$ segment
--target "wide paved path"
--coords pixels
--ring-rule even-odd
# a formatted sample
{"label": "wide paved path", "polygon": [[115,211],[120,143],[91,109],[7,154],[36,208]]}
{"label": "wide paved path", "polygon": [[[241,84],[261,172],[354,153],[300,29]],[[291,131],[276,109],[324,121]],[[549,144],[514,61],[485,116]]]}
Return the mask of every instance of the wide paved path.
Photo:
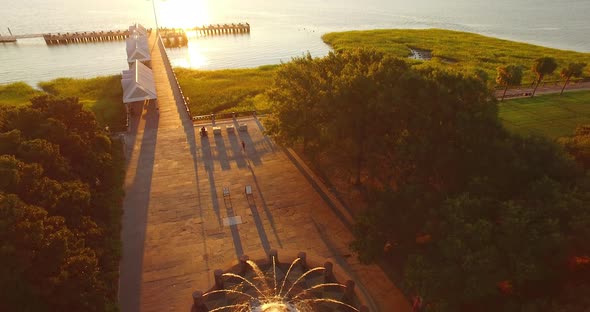
{"label": "wide paved path", "polygon": [[[347,246],[352,238],[349,228],[350,216],[335,207],[328,205],[318,191],[319,187],[305,174],[306,168],[296,161],[296,156],[286,153],[263,135],[259,119],[251,118],[216,122],[216,126],[222,127],[222,135],[213,135],[208,123],[209,135],[206,139],[198,136],[181,103],[179,95],[171,87],[172,73],[164,65],[160,48],[157,44],[152,53],[152,63],[158,95],[157,103],[148,103],[144,109],[135,108],[143,113],[133,120],[127,139],[128,166],[125,184],[126,191],[123,222],[123,258],[120,270],[120,304],[123,312],[148,311],[189,311],[192,302],[191,293],[197,289],[205,290],[213,285],[213,271],[218,268],[225,268],[242,254],[259,255],[272,248],[279,250],[279,259],[283,250],[294,252],[305,251],[311,257],[331,260],[342,267],[357,283],[360,293],[370,293],[373,299],[368,304],[376,311],[409,311],[409,306],[399,292],[378,267],[361,265],[350,255]],[[248,131],[227,132],[226,125],[248,124]],[[246,185],[252,186],[253,195],[246,197],[243,190]],[[222,194],[225,186],[230,192],[229,197]],[[242,140],[247,148],[242,150]]]}

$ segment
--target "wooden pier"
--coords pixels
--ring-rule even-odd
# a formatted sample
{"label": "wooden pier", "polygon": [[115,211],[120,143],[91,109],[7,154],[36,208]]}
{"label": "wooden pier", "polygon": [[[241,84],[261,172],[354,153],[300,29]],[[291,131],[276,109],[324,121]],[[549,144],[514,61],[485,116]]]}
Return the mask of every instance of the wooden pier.
{"label": "wooden pier", "polygon": [[[129,37],[130,34],[128,30],[116,30],[114,31],[97,31],[65,33],[27,34],[22,35],[0,36],[0,43],[11,42],[15,42],[19,39],[34,38],[43,38],[47,45],[71,44],[113,41],[122,41]],[[205,36],[208,35],[250,34],[250,23],[233,23],[231,24],[215,24],[187,29],[189,31],[195,31],[197,35]],[[188,39],[185,30],[181,29],[176,29],[160,28],[159,32],[166,47],[176,47],[188,45]],[[147,29],[150,34],[152,29]]]}
{"label": "wooden pier", "polygon": [[213,35],[236,34],[245,34],[250,33],[250,27],[249,23],[240,23],[236,24],[232,23],[233,24],[216,24],[205,26],[192,28],[194,29],[190,29],[196,31],[197,34],[204,35]]}
{"label": "wooden pier", "polygon": [[161,28],[159,31],[160,38],[161,37],[165,47],[180,47],[188,45],[188,39],[186,33],[183,29],[175,29]]}
{"label": "wooden pier", "polygon": [[70,33],[44,34],[42,36],[47,45],[65,44],[98,42],[113,41],[117,41],[124,40],[129,37],[130,33],[128,30],[117,30],[119,31],[79,32]]}

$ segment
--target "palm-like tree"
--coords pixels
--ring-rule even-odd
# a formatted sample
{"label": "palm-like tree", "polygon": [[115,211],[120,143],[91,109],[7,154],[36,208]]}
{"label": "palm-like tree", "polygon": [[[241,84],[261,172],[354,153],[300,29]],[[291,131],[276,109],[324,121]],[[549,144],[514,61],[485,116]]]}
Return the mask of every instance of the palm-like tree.
{"label": "palm-like tree", "polygon": [[557,64],[554,58],[550,57],[541,57],[543,58],[536,59],[534,64],[532,68],[533,72],[535,72],[537,76],[537,80],[533,91],[531,97],[534,97],[536,91],[540,83],[546,75],[553,73],[557,67]]}
{"label": "palm-like tree", "polygon": [[497,75],[496,80],[497,84],[505,87],[501,100],[502,102],[505,97],[507,90],[510,86],[520,85],[523,77],[523,72],[521,66],[510,65],[508,66],[502,66],[497,68]]}
{"label": "palm-like tree", "polygon": [[578,78],[582,76],[584,68],[587,65],[584,63],[570,63],[567,67],[562,69],[561,73],[560,73],[562,78],[566,79],[562,88],[560,95],[562,95],[564,91],[564,90],[572,77],[574,77]]}

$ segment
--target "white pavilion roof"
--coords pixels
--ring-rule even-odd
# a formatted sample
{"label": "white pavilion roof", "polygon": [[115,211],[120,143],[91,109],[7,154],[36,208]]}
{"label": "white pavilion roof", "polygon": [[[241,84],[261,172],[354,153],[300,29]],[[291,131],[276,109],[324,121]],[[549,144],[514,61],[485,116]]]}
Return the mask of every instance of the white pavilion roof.
{"label": "white pavilion roof", "polygon": [[129,63],[133,63],[135,60],[144,61],[150,61],[151,57],[147,37],[138,35],[133,33],[129,38],[126,39],[126,46],[128,61]]}
{"label": "white pavilion roof", "polygon": [[135,61],[129,70],[123,70],[122,75],[121,83],[123,90],[123,103],[129,103],[139,101],[143,101],[147,99],[157,99],[156,90],[152,70],[139,61]]}

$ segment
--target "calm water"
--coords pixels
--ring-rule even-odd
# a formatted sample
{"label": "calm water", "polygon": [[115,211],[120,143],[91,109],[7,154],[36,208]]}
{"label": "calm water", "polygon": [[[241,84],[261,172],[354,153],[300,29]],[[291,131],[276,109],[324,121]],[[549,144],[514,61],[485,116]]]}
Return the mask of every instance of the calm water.
{"label": "calm water", "polygon": [[[240,68],[279,63],[309,51],[314,56],[323,56],[330,50],[321,40],[321,34],[332,31],[383,28],[442,28],[473,32],[558,48],[590,52],[590,23],[587,16],[590,11],[590,0],[452,0],[447,1],[433,0],[301,0],[297,1],[275,0],[155,0],[158,25],[166,27],[186,27],[212,23],[250,22],[252,28],[251,35],[216,37],[192,37],[187,48],[170,49],[173,65],[204,69]],[[7,26],[16,34],[121,29],[136,21],[148,27],[155,27],[154,14],[150,0],[0,0],[0,34],[8,35]],[[48,46],[40,39],[27,39],[14,44],[0,44],[0,84],[22,80],[34,85],[38,82],[60,77],[88,77],[118,73],[127,66],[124,42]]]}

